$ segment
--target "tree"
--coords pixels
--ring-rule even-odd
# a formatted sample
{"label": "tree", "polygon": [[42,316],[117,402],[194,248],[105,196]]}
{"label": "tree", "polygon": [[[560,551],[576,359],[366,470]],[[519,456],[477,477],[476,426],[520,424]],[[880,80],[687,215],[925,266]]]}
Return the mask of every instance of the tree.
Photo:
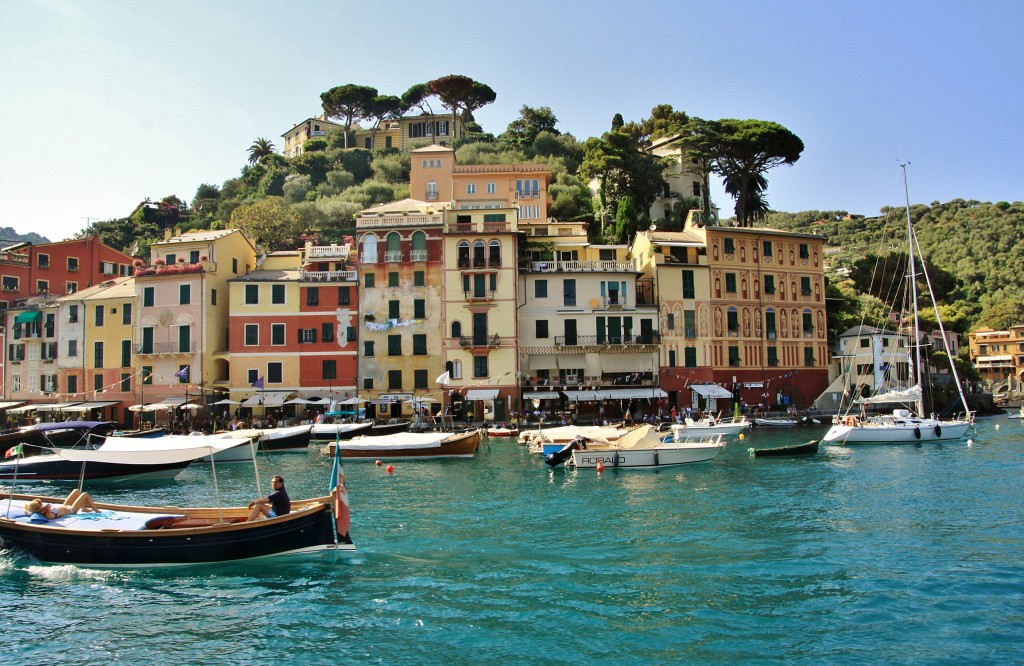
{"label": "tree", "polygon": [[273,154],[275,147],[273,143],[267,139],[261,137],[254,141],[248,150],[249,154],[248,162],[252,165],[262,162],[265,158]]}
{"label": "tree", "polygon": [[254,239],[271,249],[290,249],[296,237],[305,230],[301,228],[301,220],[279,196],[269,196],[250,204],[244,204],[235,209],[231,215],[231,226],[240,229],[250,238]]}
{"label": "tree", "polygon": [[756,215],[757,197],[751,198],[752,193],[761,194],[752,183],[759,176],[763,178],[767,170],[783,164],[793,164],[798,160],[804,148],[802,140],[780,124],[768,121],[727,119],[716,122],[717,131],[712,149],[716,170],[731,188],[736,201],[735,213],[738,226],[749,226]]}
{"label": "tree", "polygon": [[683,125],[669,125],[665,130],[670,134],[676,134],[678,138],[674,143],[680,149],[680,159],[682,164],[689,164],[701,180],[701,209],[704,213],[702,221],[705,225],[711,222],[710,175],[714,169],[714,147],[717,137],[717,127],[716,123],[698,118],[689,118]]}
{"label": "tree", "polygon": [[549,106],[534,108],[524,105],[520,108],[520,117],[512,121],[507,127],[505,133],[499,137],[502,141],[521,148],[531,146],[543,131],[551,135],[561,134],[555,127],[558,121]]}
{"label": "tree", "polygon": [[432,94],[427,83],[418,83],[410,87],[400,98],[402,114],[408,113],[412,108],[419,108],[422,113],[433,115],[433,111],[429,104],[429,98]]}
{"label": "tree", "polygon": [[625,195],[620,198],[617,205],[616,218],[616,232],[617,242],[622,243],[626,243],[636,234],[637,218],[637,210],[631,196]]}
{"label": "tree", "polygon": [[990,327],[995,330],[1007,330],[1012,326],[1024,324],[1024,304],[1017,300],[1004,300],[984,310],[979,319],[978,325]]}
{"label": "tree", "polygon": [[400,118],[403,112],[402,102],[399,97],[391,95],[382,95],[374,98],[367,109],[365,118],[374,122],[371,131],[371,146],[376,148],[376,133],[382,121],[389,118]]}
{"label": "tree", "polygon": [[488,86],[464,75],[457,75],[453,74],[433,80],[427,83],[429,92],[437,96],[443,106],[452,112],[452,131],[455,132],[458,125],[459,112],[462,111],[463,119],[467,121],[471,118],[472,112],[495,101],[496,93]]}
{"label": "tree", "polygon": [[637,211],[647,212],[664,187],[662,175],[663,167],[660,159],[642,150],[632,136],[622,132],[613,131],[604,134],[600,139],[594,138],[588,139],[584,151],[584,158],[579,170],[581,176],[588,180],[598,179],[598,193],[603,216],[618,210],[618,201],[624,196],[630,196]]}
{"label": "tree", "polygon": [[322,108],[327,117],[341,120],[344,128],[344,147],[348,148],[347,139],[351,126],[356,119],[367,117],[373,104],[374,99],[378,97],[378,92],[376,88],[351,84],[347,84],[333,88],[321,94]]}

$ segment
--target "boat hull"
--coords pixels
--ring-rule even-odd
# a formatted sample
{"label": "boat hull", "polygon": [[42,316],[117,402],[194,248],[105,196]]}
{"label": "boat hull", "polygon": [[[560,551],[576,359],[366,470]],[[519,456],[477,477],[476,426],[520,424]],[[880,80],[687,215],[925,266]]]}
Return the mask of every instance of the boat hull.
{"label": "boat hull", "polygon": [[759,449],[755,448],[749,449],[751,455],[755,457],[776,457],[799,456],[808,456],[817,454],[819,448],[819,444],[818,440],[812,440],[805,443],[779,447]]}
{"label": "boat hull", "polygon": [[687,445],[656,447],[641,449],[594,449],[576,450],[572,451],[573,465],[579,468],[596,468],[599,464],[606,468],[659,468],[712,461],[725,448],[725,444],[713,444],[709,445]]}
{"label": "boat hull", "polygon": [[967,421],[945,422],[938,422],[931,420],[923,420],[917,423],[903,424],[875,424],[871,423],[851,425],[841,424],[833,425],[821,440],[825,443],[843,445],[850,444],[917,443],[931,441],[949,441],[960,440],[965,436],[972,423]]}
{"label": "boat hull", "polygon": [[363,422],[361,423],[322,423],[313,425],[311,433],[311,439],[315,441],[324,443],[329,442],[333,442],[338,439],[347,440],[360,435],[367,434],[372,426],[372,422]]}
{"label": "boat hull", "polygon": [[[482,438],[480,430],[475,430],[470,432],[454,434],[440,433],[439,439],[425,440],[419,445],[402,443],[402,438],[396,439],[393,445],[385,444],[386,437],[366,437],[341,443],[341,457],[346,460],[434,459],[449,458],[472,458],[478,449]],[[324,446],[324,454],[333,455],[335,443]]]}
{"label": "boat hull", "polygon": [[[329,497],[307,502],[307,506],[282,517],[247,522],[220,522],[220,518],[235,521],[248,512],[245,508],[191,510],[132,507],[98,504],[99,509],[127,510],[153,514],[150,528],[115,530],[78,529],[0,519],[0,540],[47,562],[97,567],[175,566],[233,561],[253,558],[333,549],[355,550],[348,535],[336,537],[334,518],[328,507]],[[179,516],[168,516],[169,512],[184,512]],[[15,496],[27,500],[28,496]]]}
{"label": "boat hull", "polygon": [[45,455],[31,457],[18,462],[0,463],[0,480],[13,483],[31,483],[41,481],[67,481],[78,482],[80,478],[93,482],[113,482],[152,481],[174,479],[191,461],[151,465],[144,465],[98,462],[83,463],[64,459],[54,456]]}

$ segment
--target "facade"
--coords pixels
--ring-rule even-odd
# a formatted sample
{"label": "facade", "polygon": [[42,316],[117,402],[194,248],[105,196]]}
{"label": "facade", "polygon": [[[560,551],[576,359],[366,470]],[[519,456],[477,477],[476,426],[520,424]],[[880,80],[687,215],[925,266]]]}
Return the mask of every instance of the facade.
{"label": "facade", "polygon": [[45,244],[16,243],[0,249],[0,309],[14,307],[20,299],[51,294],[58,296],[69,294],[114,278],[130,275],[133,258],[100,242],[95,236]]}
{"label": "facade", "polygon": [[869,326],[859,326],[850,329],[840,335],[833,358],[838,364],[836,376],[815,402],[815,408],[825,410],[838,409],[844,398],[849,399],[858,395],[868,396],[886,390],[883,385],[886,380],[909,386],[910,374],[910,336]]}
{"label": "facade", "polygon": [[1018,382],[1024,379],[1024,325],[1018,325],[1002,331],[997,331],[989,327],[983,327],[969,334],[969,354],[972,363],[979,373],[982,380],[994,386],[1012,379]]}
{"label": "facade", "polygon": [[327,119],[325,115],[313,118],[308,118],[294,126],[281,136],[284,140],[284,145],[282,149],[283,155],[290,158],[302,154],[304,145],[306,141],[313,138],[324,137],[333,130],[343,128],[343,125]]}
{"label": "facade", "polygon": [[354,129],[355,139],[354,146],[370,150],[384,148],[395,148],[403,152],[428,145],[452,146],[455,140],[466,136],[466,127],[461,117],[455,117],[454,126],[452,114],[424,114],[383,121],[379,127],[367,129],[358,128]]}
{"label": "facade", "polygon": [[397,418],[411,413],[413,399],[429,400],[438,405],[444,404],[444,389],[435,382],[444,371],[444,351],[442,343],[443,299],[442,268],[444,261],[444,217],[442,208],[428,202],[408,199],[364,210],[356,219],[359,252],[358,279],[360,287],[359,318],[358,397],[367,400],[367,416]]}
{"label": "facade", "polygon": [[[667,165],[662,175],[665,181],[665,190],[654,202],[648,212],[652,221],[667,220],[678,214],[680,205],[684,204],[684,199],[703,199],[703,180],[685,156],[683,147],[676,143],[678,135],[654,140],[647,151],[662,159]],[[709,221],[714,224],[718,219],[718,209],[713,207]],[[689,210],[681,212],[684,216],[689,214]]]}

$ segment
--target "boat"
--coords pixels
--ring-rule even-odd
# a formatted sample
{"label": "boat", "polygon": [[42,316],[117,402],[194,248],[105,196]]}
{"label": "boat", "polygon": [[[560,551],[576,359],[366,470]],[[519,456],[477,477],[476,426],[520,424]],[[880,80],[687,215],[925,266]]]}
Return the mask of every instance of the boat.
{"label": "boat", "polygon": [[1022,405],[1017,413],[1010,412],[1006,414],[1008,418],[1013,418],[1024,419],[1024,405]]}
{"label": "boat", "polygon": [[747,420],[745,416],[735,417],[727,419],[717,418],[712,415],[699,420],[694,420],[686,417],[683,424],[671,424],[671,430],[677,440],[689,437],[703,437],[717,435],[729,436],[736,435],[751,427],[751,422]]}
{"label": "boat", "polygon": [[[578,468],[661,468],[710,461],[717,457],[726,446],[721,435],[693,439],[685,438],[679,441],[671,437],[663,437],[654,426],[644,425],[636,428],[615,442],[601,442],[584,438],[568,445],[571,449],[571,464]],[[557,459],[553,457],[545,461],[550,465]]]}
{"label": "boat", "polygon": [[747,450],[752,457],[775,457],[796,456],[815,455],[819,450],[819,440],[811,440],[804,443],[768,448],[751,448]]}
{"label": "boat", "polygon": [[290,451],[306,452],[311,439],[311,424],[279,427],[275,428],[245,429],[230,431],[226,433],[232,437],[250,438],[258,442],[258,450],[263,451],[279,452]]}
{"label": "boat", "polygon": [[131,430],[114,430],[106,436],[111,437],[125,437],[148,438],[154,438],[161,437],[168,434],[166,428],[161,427],[153,428]]}
{"label": "boat", "polygon": [[753,417],[753,424],[757,426],[770,427],[790,427],[798,425],[798,421],[793,419],[769,417]]}
{"label": "boat", "polygon": [[[293,501],[291,513],[265,519],[247,520],[250,509],[246,507],[189,508],[130,506],[95,502],[96,512],[71,514],[42,523],[24,512],[24,504],[36,496],[12,494],[0,497],[0,539],[4,546],[18,548],[46,562],[83,566],[114,567],[145,567],[190,565],[233,561],[259,557],[327,551],[353,551],[355,547],[349,534],[350,520],[349,504],[339,457],[336,457],[329,496]],[[126,456],[143,452],[107,452],[111,455]],[[62,498],[39,498],[51,503],[63,503]],[[173,451],[159,451],[149,455],[174,455]],[[96,454],[101,451],[77,451]]]}
{"label": "boat", "polygon": [[406,432],[389,435],[356,437],[350,440],[343,440],[323,446],[322,451],[326,454],[333,454],[336,445],[340,447],[342,459],[363,459],[370,460],[403,459],[472,458],[479,447],[482,437],[482,429],[473,429],[459,433],[443,432]]}
{"label": "boat", "polygon": [[519,442],[527,445],[530,453],[547,455],[562,448],[566,444],[580,437],[591,439],[609,441],[615,441],[629,432],[632,428],[622,427],[618,425],[602,426],[592,426],[570,425],[533,430],[521,431],[519,437]]}
{"label": "boat", "polygon": [[49,448],[83,446],[94,437],[103,436],[115,430],[115,423],[108,421],[87,421],[76,420],[70,421],[37,424],[6,431],[0,435],[0,453],[6,455],[8,451],[22,444],[22,453],[28,453],[27,449],[37,452]]}
{"label": "boat", "polygon": [[237,462],[253,462],[256,448],[254,437],[227,432],[208,435],[200,433],[193,433],[189,435],[168,435],[158,438],[137,438],[125,437],[107,438],[97,450],[102,451],[161,451],[190,450],[198,448],[207,448],[207,454],[201,457],[201,461],[218,463]]}
{"label": "boat", "polygon": [[[925,265],[921,257],[911,216],[905,165],[901,165],[903,170],[904,191],[906,203],[906,240],[908,247],[907,283],[912,353],[908,360],[909,375],[905,384],[885,385],[886,378],[880,358],[875,358],[876,377],[874,394],[866,396],[857,391],[848,392],[854,397],[833,419],[833,424],[823,438],[825,443],[842,445],[868,443],[916,443],[924,441],[949,441],[962,439],[973,424],[975,415],[968,406],[955,364],[950,363],[950,368],[963,410],[962,415],[944,419],[934,415],[926,416],[921,382],[923,366],[921,356],[917,261],[921,260],[921,273],[943,339],[946,334]],[[871,405],[902,404],[889,414],[870,415],[865,411]],[[859,413],[853,413],[854,407],[859,407]]]}
{"label": "boat", "polygon": [[519,434],[519,428],[512,426],[505,425],[492,427],[486,429],[486,435],[489,437],[498,438],[517,437]]}
{"label": "boat", "polygon": [[[41,481],[104,481],[121,483],[172,479],[192,462],[209,455],[213,449],[209,446],[196,446],[191,448],[161,449],[138,446],[125,450],[104,449],[105,445],[98,449],[56,449],[51,453],[14,459],[0,464],[0,480],[15,483],[33,483]],[[128,442],[132,438],[110,438]],[[142,439],[141,442],[149,443],[157,440]]]}

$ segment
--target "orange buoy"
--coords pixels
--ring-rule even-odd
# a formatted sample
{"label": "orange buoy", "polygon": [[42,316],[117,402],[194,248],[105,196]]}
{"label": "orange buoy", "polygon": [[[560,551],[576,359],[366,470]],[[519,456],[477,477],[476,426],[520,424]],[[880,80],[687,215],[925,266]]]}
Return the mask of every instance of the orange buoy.
{"label": "orange buoy", "polygon": [[378,459],[378,460],[375,461],[375,465],[379,467],[380,466],[382,465],[382,461]]}
{"label": "orange buoy", "polygon": [[604,468],[604,466],[603,462],[599,461],[598,462],[596,466],[596,470],[599,472],[603,472]]}
{"label": "orange buoy", "polygon": [[388,475],[393,474],[394,470],[394,466],[389,464],[386,468],[386,471]]}

